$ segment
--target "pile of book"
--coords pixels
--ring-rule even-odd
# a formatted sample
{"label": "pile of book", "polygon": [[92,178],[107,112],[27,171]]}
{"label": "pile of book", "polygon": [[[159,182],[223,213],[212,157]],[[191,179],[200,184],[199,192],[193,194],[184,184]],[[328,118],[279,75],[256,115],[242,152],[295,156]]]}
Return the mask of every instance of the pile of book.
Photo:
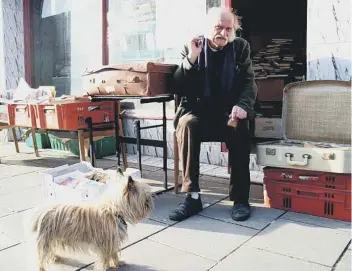
{"label": "pile of book", "polygon": [[299,59],[301,58],[297,52],[299,50],[294,44],[293,39],[285,39],[273,38],[268,45],[253,56],[252,61],[256,79],[260,79],[276,77],[277,78],[292,76],[297,80],[302,80],[304,72],[303,62]]}

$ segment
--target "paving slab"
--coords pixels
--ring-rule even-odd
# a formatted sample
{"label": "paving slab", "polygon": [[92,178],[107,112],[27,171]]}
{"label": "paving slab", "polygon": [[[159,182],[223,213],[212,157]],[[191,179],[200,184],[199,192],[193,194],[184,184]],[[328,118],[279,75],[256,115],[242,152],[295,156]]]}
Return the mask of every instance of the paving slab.
{"label": "paving slab", "polygon": [[[205,271],[215,264],[215,262],[177,249],[154,242],[150,240],[144,240],[122,251],[121,255],[121,259],[127,263],[117,270],[121,271],[153,271],[157,270],[172,271]],[[82,270],[93,270],[92,266]]]}
{"label": "paving slab", "polygon": [[246,244],[249,246],[273,252],[308,261],[332,267],[347,245],[351,238],[350,233],[319,226],[306,224],[304,223],[282,219],[278,219],[252,239]]}
{"label": "paving slab", "polygon": [[[157,171],[161,169],[162,167],[162,158],[155,158],[148,156],[142,156],[142,170],[153,171]],[[138,159],[137,155],[129,154],[127,154],[127,160],[128,164],[127,166],[131,168],[138,168]],[[106,159],[115,161],[115,165],[116,164],[117,158],[115,155],[110,156],[104,157]],[[153,163],[148,162],[153,160],[158,160],[156,161],[151,162]]]}
{"label": "paving slab", "polygon": [[169,226],[169,225],[147,219],[133,226],[132,225],[128,225],[128,238],[127,242],[123,244],[123,248],[124,247],[130,246],[130,245],[148,237],[153,234],[162,230]]}
{"label": "paving slab", "polygon": [[[142,174],[142,178],[144,178],[158,181],[164,183],[164,171],[161,169],[160,169],[156,171],[143,170]],[[174,184],[174,176],[173,171],[169,170],[167,171],[168,183],[169,187],[173,186]]]}
{"label": "paving slab", "polygon": [[35,167],[22,165],[8,165],[3,163],[1,164],[0,165],[0,180],[16,176],[21,175],[32,172],[36,172],[37,170]]}
{"label": "paving slab", "polygon": [[223,200],[218,203],[207,208],[199,214],[206,217],[214,218],[226,222],[256,229],[261,230],[284,213],[284,211],[265,207],[263,204],[253,203],[251,205],[251,212],[252,210],[251,217],[246,221],[240,222],[234,221],[231,217],[231,211],[233,206],[233,202],[228,200]]}
{"label": "paving slab", "polygon": [[203,172],[204,175],[214,176],[218,176],[222,178],[226,178],[229,179],[230,175],[228,172],[228,171],[227,167],[223,167],[217,166],[219,167],[209,170]]}
{"label": "paving slab", "polygon": [[[223,179],[225,178],[203,175],[201,175],[199,179],[202,197],[202,200],[207,203],[212,204],[228,197],[229,191],[229,179]],[[250,199],[254,200],[257,202],[263,202],[263,187],[260,185],[251,185],[250,192]],[[175,195],[179,196],[185,196],[181,193]],[[173,194],[175,192],[171,191],[167,193]],[[179,181],[181,184],[181,175]],[[177,190],[180,191],[181,187]]]}
{"label": "paving slab", "polygon": [[[203,207],[206,207],[228,197],[229,190],[229,186],[221,183],[209,181],[202,178],[200,178],[199,183],[201,188],[201,192],[200,192],[203,205]],[[184,198],[185,194],[183,193],[175,194],[174,191],[170,191],[167,193],[180,197]],[[177,190],[181,191],[181,187]]]}
{"label": "paving slab", "polygon": [[1,191],[0,189],[0,194],[18,191],[24,189],[39,186],[41,185],[41,181],[45,178],[36,172],[32,172],[30,173],[24,174],[6,178],[0,180],[0,187],[4,189]]}
{"label": "paving slab", "polygon": [[[12,212],[13,214],[13,211],[3,207],[0,207],[0,218],[11,214]],[[0,192],[1,194],[1,190],[0,188]]]}
{"label": "paving slab", "polygon": [[156,221],[170,225],[174,224],[177,222],[169,220],[169,214],[173,209],[178,207],[179,205],[180,204],[184,202],[184,198],[178,197],[164,193],[165,194],[158,195],[155,200],[155,207],[151,214],[149,218]]}
{"label": "paving slab", "polygon": [[350,232],[351,230],[352,223],[350,222],[331,219],[310,215],[299,213],[291,212],[287,212],[280,218],[284,219],[301,222],[309,224],[314,225],[331,228],[334,229],[346,231]]}
{"label": "paving slab", "polygon": [[11,210],[17,212],[31,208],[35,206],[36,206],[44,201],[42,190],[40,186],[36,186],[38,187],[34,187],[25,189],[15,192],[8,194],[7,194],[0,196],[0,206]]}
{"label": "paving slab", "polygon": [[25,225],[24,220],[25,216],[29,214],[33,210],[28,210],[20,212],[17,213],[13,213],[7,216],[0,218],[0,232],[4,232],[10,237],[20,241],[25,241],[26,238],[24,229]]}
{"label": "paving slab", "polygon": [[32,270],[28,268],[28,263],[26,257],[22,257],[25,255],[26,251],[24,247],[25,246],[21,244],[4,250],[0,252],[0,270],[12,271],[27,270],[33,271],[33,267]]}
{"label": "paving slab", "polygon": [[[96,159],[95,167],[97,168],[108,169],[116,169],[117,163],[115,161],[102,158],[103,159]],[[78,157],[75,159],[77,159],[77,163],[81,162],[80,161]]]}
{"label": "paving slab", "polygon": [[42,159],[43,157],[40,156],[42,153],[39,154],[39,157],[36,157],[34,153],[20,153],[13,155],[9,156],[1,157],[1,164],[16,165],[25,165],[30,166],[35,165],[34,161]]}
{"label": "paving slab", "polygon": [[[143,165],[152,166],[159,167],[157,168],[162,168],[163,166],[163,158],[161,157],[143,156],[142,157],[142,161]],[[174,160],[172,159],[167,159],[167,168],[173,170],[174,168]],[[137,155],[132,158],[132,156],[131,155],[128,159],[130,162],[130,160],[136,163],[138,163],[138,157]]]}
{"label": "paving slab", "polygon": [[12,238],[5,233],[4,232],[0,232],[0,253],[3,250],[16,245],[20,243],[19,241]]}
{"label": "paving slab", "polygon": [[[79,156],[74,154],[69,151],[60,150],[52,149],[42,149],[40,155],[45,156],[61,156],[70,157],[79,158]],[[89,157],[86,158],[89,159]]]}
{"label": "paving slab", "polygon": [[250,199],[253,200],[264,203],[263,186],[261,185],[251,185],[250,188]]}
{"label": "paving slab", "polygon": [[335,271],[348,271],[352,270],[352,251],[348,249],[344,254],[341,259],[338,263],[335,269]]}
{"label": "paving slab", "polygon": [[61,256],[61,261],[54,264],[47,269],[47,271],[70,271],[79,270],[82,268],[87,266],[92,263],[96,261],[96,257],[95,255],[85,254],[79,253],[81,254],[74,254],[70,253],[67,251],[63,252],[59,252],[60,258]]}
{"label": "paving slab", "polygon": [[[141,178],[140,181],[141,181],[148,184],[153,192],[154,193],[159,192],[164,190],[164,181],[159,179],[154,178],[151,176],[148,177],[150,178]],[[168,186],[169,188],[173,185],[170,183],[168,183]],[[151,178],[153,179],[150,179]]]}
{"label": "paving slab", "polygon": [[[202,174],[200,176],[200,180],[202,180],[208,182],[214,182],[225,185],[225,186],[229,187],[229,178],[225,178],[217,176],[214,176]],[[214,168],[212,169],[218,168],[218,166],[208,165]]]}
{"label": "paving slab", "polygon": [[[24,243],[23,243],[7,249],[0,252],[0,270],[13,271],[25,270],[28,271],[36,271],[40,269],[36,268],[31,260],[27,258],[28,254],[29,247]],[[51,266],[47,271],[70,271],[77,270],[87,265],[84,261],[80,258],[74,260],[72,259],[67,259],[65,257],[63,263],[58,263]],[[88,261],[89,264],[92,261]]]}
{"label": "paving slab", "polygon": [[244,227],[196,215],[186,220],[164,230],[150,237],[151,240],[195,254],[214,261],[218,261],[230,253],[249,239],[255,235],[258,231]]}
{"label": "paving slab", "polygon": [[248,271],[279,271],[277,270],[294,271],[300,270],[309,271],[330,271],[331,268],[282,255],[254,248],[249,247],[244,245],[230,255],[209,271],[231,271],[235,270]]}
{"label": "paving slab", "polygon": [[50,168],[53,168],[61,166],[66,164],[70,165],[81,162],[80,161],[79,158],[75,157],[55,156],[43,156],[33,162],[39,166]]}
{"label": "paving slab", "polygon": [[[16,151],[14,142],[7,142],[5,143],[0,143],[1,157],[16,155],[17,153]],[[22,153],[30,154],[34,153],[34,149],[29,147],[23,142],[18,142],[20,154]]]}

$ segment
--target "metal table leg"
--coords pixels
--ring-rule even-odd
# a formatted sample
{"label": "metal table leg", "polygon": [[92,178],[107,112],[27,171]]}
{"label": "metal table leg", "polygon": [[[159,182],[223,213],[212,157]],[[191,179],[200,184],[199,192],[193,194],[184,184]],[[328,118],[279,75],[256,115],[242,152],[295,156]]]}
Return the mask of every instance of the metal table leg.
{"label": "metal table leg", "polygon": [[119,101],[117,101],[114,105],[114,118],[115,136],[116,143],[115,144],[115,148],[117,160],[117,167],[119,167],[121,166],[120,155],[120,150],[119,125],[119,104],[118,106]]}
{"label": "metal table leg", "polygon": [[94,157],[95,153],[94,150],[93,133],[93,126],[92,119],[93,118],[89,117],[85,120],[88,126],[89,134],[90,151],[91,164],[94,168],[95,166],[95,161]]}
{"label": "metal table leg", "polygon": [[163,161],[164,179],[164,188],[166,189],[168,188],[167,173],[167,135],[167,131],[166,112],[166,104],[167,103],[163,102],[163,125],[162,123],[163,131]]}
{"label": "metal table leg", "polygon": [[[168,188],[167,175],[167,131],[166,108],[166,102],[173,100],[173,95],[168,94],[152,97],[148,97],[117,95],[96,95],[91,97],[91,101],[117,101],[117,103],[124,99],[139,99],[141,104],[150,103],[163,103],[163,111],[162,124],[143,127],[140,126],[140,121],[135,122],[136,139],[125,136],[120,137],[119,132],[119,119],[120,115],[119,108],[116,104],[115,107],[115,115],[116,117],[114,123],[115,127],[116,147],[116,152],[118,167],[121,164],[120,159],[120,153],[121,143],[133,144],[137,145],[138,158],[139,168],[142,175],[141,150],[141,145],[153,146],[156,147],[163,148],[163,168],[165,175],[164,181],[164,185],[165,191],[172,190]],[[161,140],[141,139],[141,129],[147,129],[156,128],[161,126],[163,129],[163,139]]]}
{"label": "metal table leg", "polygon": [[141,145],[141,131],[140,120],[136,120],[134,123],[136,136],[137,153],[138,159],[138,164],[141,175],[142,178],[142,162]]}

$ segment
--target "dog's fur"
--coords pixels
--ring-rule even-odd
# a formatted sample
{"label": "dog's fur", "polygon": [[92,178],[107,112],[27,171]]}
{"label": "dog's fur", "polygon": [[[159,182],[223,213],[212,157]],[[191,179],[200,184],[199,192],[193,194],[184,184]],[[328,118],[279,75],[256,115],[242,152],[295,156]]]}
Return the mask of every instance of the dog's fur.
{"label": "dog's fur", "polygon": [[36,251],[39,262],[39,269],[42,271],[55,261],[59,260],[57,253],[58,250],[69,250],[75,252],[86,252],[90,251],[97,255],[99,260],[95,266],[95,270],[104,271],[110,268],[117,268],[121,263],[119,256],[121,245],[127,238],[127,222],[133,225],[149,215],[154,206],[153,195],[149,186],[141,182],[133,180],[131,176],[124,176],[122,170],[118,168],[118,174],[121,178],[109,189],[103,201],[96,205],[90,204],[57,204],[48,208],[41,209],[35,216],[30,230],[35,234],[36,244]]}

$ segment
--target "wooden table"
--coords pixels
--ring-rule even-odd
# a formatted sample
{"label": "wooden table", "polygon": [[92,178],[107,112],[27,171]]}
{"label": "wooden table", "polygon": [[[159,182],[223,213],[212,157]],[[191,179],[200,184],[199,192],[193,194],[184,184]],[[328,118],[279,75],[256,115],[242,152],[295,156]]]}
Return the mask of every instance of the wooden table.
{"label": "wooden table", "polygon": [[[18,153],[20,152],[19,149],[17,137],[16,133],[16,129],[14,128],[21,128],[19,127],[9,125],[6,123],[1,123],[0,121],[0,130],[6,129],[10,129],[12,130],[15,146],[17,154]],[[38,147],[35,135],[35,128],[28,128],[31,129],[32,138],[33,142],[33,145],[36,157],[39,157],[39,154]]]}

